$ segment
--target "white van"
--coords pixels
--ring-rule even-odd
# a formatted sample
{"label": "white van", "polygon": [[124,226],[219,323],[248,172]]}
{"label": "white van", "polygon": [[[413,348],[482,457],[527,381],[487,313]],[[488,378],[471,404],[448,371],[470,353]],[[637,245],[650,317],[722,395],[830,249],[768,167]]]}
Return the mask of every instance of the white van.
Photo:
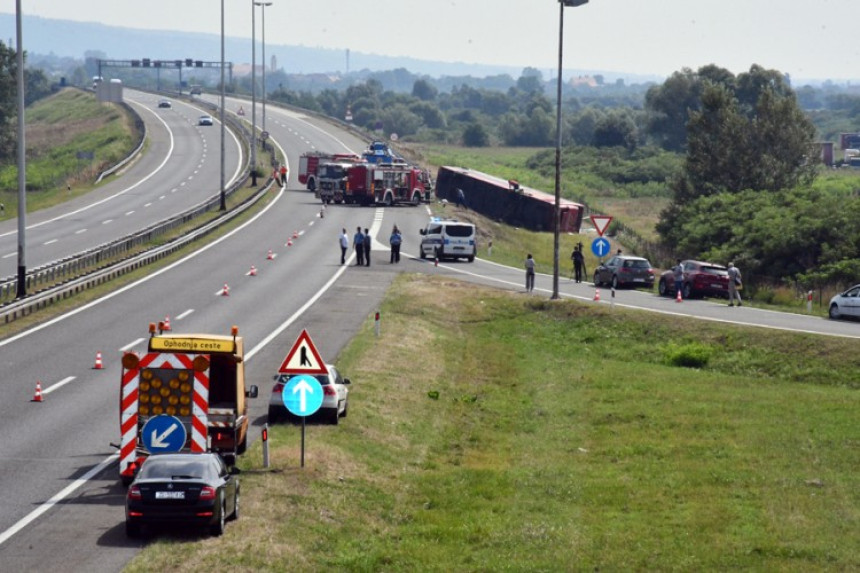
{"label": "white van", "polygon": [[429,222],[425,228],[421,230],[420,256],[423,260],[428,257],[441,259],[446,258],[456,259],[466,257],[469,262],[473,261],[477,253],[476,228],[474,224],[434,217]]}

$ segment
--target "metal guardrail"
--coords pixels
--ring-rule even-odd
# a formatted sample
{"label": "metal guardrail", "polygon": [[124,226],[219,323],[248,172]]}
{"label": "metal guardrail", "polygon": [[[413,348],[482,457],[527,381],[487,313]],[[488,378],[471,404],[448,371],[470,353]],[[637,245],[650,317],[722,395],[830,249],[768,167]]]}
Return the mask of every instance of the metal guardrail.
{"label": "metal guardrail", "polygon": [[[164,246],[153,248],[131,257],[129,253],[215,209],[220,208],[220,193],[184,212],[147,228],[85,251],[47,264],[29,271],[25,278],[26,291],[37,290],[26,297],[0,305],[0,322],[7,323],[27,315],[52,303],[151,263],[183,247],[189,243],[207,234],[254,204],[271,187],[270,179],[259,192],[225,215],[202,227],[188,233]],[[0,300],[11,298],[17,294],[17,277],[8,277],[0,281]],[[246,145],[250,145],[250,136],[242,123],[226,116],[231,129],[239,133]],[[246,164],[236,183],[224,191],[228,197],[241,188],[250,173],[250,166]],[[121,262],[112,262],[124,258]]]}

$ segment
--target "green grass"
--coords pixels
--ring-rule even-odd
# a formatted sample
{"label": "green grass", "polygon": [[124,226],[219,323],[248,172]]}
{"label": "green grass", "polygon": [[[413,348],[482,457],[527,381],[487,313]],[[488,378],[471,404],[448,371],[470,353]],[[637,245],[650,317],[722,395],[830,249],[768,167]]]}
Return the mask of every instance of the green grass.
{"label": "green grass", "polygon": [[[56,94],[36,103],[27,109],[26,121],[27,127],[27,211],[31,212],[63,202],[92,190],[98,174],[126,157],[138,141],[134,133],[134,121],[126,110],[114,104],[99,103],[92,94],[74,89],[65,89]],[[0,202],[5,204],[5,217],[16,217],[18,204],[17,159],[12,159],[0,167]],[[93,159],[78,159],[78,153],[93,153]]]}
{"label": "green grass", "polygon": [[[308,426],[305,469],[299,468],[299,427],[278,425],[270,433],[272,471],[262,471],[259,442],[242,461],[243,517],[221,538],[189,543],[167,536],[152,543],[128,566],[129,571],[167,570],[194,571],[212,567],[276,571],[467,571],[670,570],[843,571],[860,569],[860,446],[857,435],[860,359],[853,341],[752,329],[538,298],[482,288],[441,277],[400,276],[383,304],[381,337],[374,338],[372,318],[336,361],[353,381],[349,416],[338,427]],[[686,345],[688,353],[708,355],[702,369],[672,366],[672,357]]]}

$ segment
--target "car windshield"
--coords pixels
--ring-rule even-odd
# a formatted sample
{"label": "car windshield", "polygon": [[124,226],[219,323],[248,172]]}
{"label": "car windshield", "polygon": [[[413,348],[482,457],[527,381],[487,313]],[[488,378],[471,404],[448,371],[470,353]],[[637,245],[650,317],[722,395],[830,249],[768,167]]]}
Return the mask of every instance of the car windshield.
{"label": "car windshield", "polygon": [[651,268],[650,263],[646,260],[634,260],[625,262],[625,266],[629,266],[638,269],[647,269]]}
{"label": "car windshield", "polygon": [[188,479],[195,478],[199,479],[209,475],[209,465],[206,460],[191,460],[187,459],[177,460],[163,458],[153,457],[144,462],[139,475],[140,479]]}
{"label": "car windshield", "polygon": [[723,267],[711,266],[707,266],[703,265],[700,270],[704,273],[715,275],[727,275],[727,270]]}
{"label": "car windshield", "polygon": [[[312,376],[323,386],[331,384],[330,383],[329,375],[317,374]],[[280,382],[286,384],[290,380],[299,374],[290,374],[288,375],[281,375],[279,379]]]}
{"label": "car windshield", "polygon": [[341,165],[332,164],[329,164],[321,166],[320,171],[320,177],[330,179],[337,179],[345,177],[346,172],[345,168]]}

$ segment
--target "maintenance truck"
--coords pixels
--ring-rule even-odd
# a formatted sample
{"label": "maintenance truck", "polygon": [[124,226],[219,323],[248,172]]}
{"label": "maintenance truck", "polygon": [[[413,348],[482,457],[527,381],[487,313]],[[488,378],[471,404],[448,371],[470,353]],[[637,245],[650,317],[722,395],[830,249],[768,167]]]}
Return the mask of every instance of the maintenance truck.
{"label": "maintenance truck", "polygon": [[214,452],[220,454],[228,465],[235,465],[236,458],[246,450],[249,424],[247,398],[257,398],[258,386],[245,387],[243,339],[238,334],[238,328],[233,326],[230,335],[164,333],[165,323],[151,323],[147,353],[143,356],[127,351],[122,358],[122,375],[120,399],[120,426],[121,434],[119,466],[120,477],[125,486],[130,483],[147,456],[154,453],[185,452]]}
{"label": "maintenance truck", "polygon": [[354,154],[335,154],[315,151],[305,153],[300,156],[299,161],[298,179],[301,184],[305,185],[308,190],[315,193],[319,184],[319,169],[322,164],[330,162],[346,161],[348,162],[361,161],[361,157]]}
{"label": "maintenance truck", "polygon": [[345,202],[364,205],[381,204],[387,206],[391,206],[398,203],[406,203],[417,206],[425,197],[425,189],[429,179],[427,172],[413,166],[402,163],[358,163],[348,169],[348,179],[345,191]]}

